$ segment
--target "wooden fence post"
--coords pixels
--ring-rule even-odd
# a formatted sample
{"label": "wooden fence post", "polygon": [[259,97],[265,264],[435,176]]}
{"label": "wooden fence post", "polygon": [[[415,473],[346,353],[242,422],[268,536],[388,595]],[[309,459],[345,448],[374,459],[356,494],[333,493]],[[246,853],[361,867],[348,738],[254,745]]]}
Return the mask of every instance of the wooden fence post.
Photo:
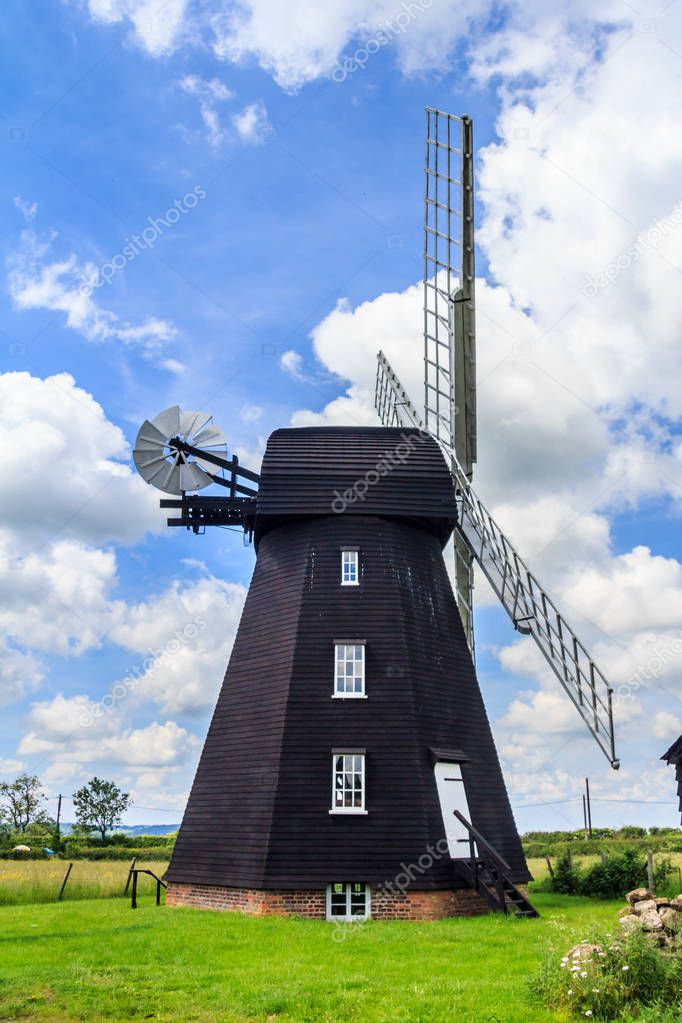
{"label": "wooden fence post", "polygon": [[132,892],[131,905],[132,910],[137,908],[137,890],[138,872],[133,870]]}
{"label": "wooden fence post", "polygon": [[649,889],[653,894],[654,888],[653,856],[653,853],[650,849],[647,853],[647,876]]}
{"label": "wooden fence post", "polygon": [[73,862],[70,862],[68,866],[67,870],[61,885],[60,891],[58,897],[58,901],[62,900],[67,883],[73,866]]}
{"label": "wooden fence post", "polygon": [[127,895],[133,871],[136,865],[137,857],[133,857],[132,863],[131,863],[128,874],[123,894],[124,896]]}
{"label": "wooden fence post", "polygon": [[553,878],[554,876],[554,871],[551,862],[550,858],[547,854],[545,857],[550,877]]}
{"label": "wooden fence post", "polygon": [[606,865],[606,859],[607,861],[606,852],[602,850],[600,854],[601,858],[601,861],[602,865]]}

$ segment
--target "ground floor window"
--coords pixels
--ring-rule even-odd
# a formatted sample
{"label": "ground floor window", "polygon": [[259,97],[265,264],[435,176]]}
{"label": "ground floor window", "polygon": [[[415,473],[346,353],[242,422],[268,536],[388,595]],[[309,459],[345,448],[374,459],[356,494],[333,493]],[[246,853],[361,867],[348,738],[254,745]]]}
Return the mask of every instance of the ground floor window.
{"label": "ground floor window", "polygon": [[361,883],[353,883],[337,882],[329,885],[327,889],[327,919],[337,921],[350,921],[369,918],[370,914],[371,904],[369,884]]}

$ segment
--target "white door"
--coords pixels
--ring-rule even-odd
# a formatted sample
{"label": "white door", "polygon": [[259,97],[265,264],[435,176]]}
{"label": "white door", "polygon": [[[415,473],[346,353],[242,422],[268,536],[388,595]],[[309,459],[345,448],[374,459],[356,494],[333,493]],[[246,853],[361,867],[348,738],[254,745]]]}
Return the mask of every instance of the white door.
{"label": "white door", "polygon": [[460,764],[439,761],[435,765],[434,771],[443,820],[444,828],[450,854],[454,858],[463,858],[469,856],[469,835],[466,829],[454,815],[454,810],[458,810],[466,819],[470,819]]}

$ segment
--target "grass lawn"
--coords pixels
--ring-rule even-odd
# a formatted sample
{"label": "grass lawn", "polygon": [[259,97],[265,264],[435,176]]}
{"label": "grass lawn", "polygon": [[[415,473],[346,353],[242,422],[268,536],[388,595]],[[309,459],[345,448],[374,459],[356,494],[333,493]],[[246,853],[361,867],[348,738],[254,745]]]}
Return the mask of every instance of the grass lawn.
{"label": "grass lawn", "polygon": [[540,894],[534,900],[542,914],[541,920],[518,920],[495,916],[428,923],[375,922],[343,928],[346,940],[334,941],[335,928],[323,922],[271,917],[258,918],[196,910],[156,908],[146,891],[136,912],[122,898],[0,907],[0,1020],[129,1021],[133,1020],[304,1023],[548,1023],[562,1018],[530,1002],[525,981],[534,972],[548,943],[564,950],[595,927],[613,928],[619,905]]}

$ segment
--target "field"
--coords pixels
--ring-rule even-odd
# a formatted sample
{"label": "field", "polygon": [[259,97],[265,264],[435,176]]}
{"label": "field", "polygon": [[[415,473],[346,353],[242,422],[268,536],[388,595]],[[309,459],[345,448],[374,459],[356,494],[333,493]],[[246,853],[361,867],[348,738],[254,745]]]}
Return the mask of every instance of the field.
{"label": "field", "polygon": [[[0,860],[0,906],[56,901],[68,865],[65,861],[46,860],[27,861]],[[101,898],[122,895],[130,864],[122,861],[97,861],[75,860],[64,894],[65,900]],[[140,867],[151,870],[161,878],[168,866],[167,861],[139,863]]]}
{"label": "field", "polygon": [[156,908],[149,893],[134,912],[122,898],[0,908],[0,1020],[125,1021],[148,1019],[181,1023],[247,1023],[541,1023],[553,1023],[562,1018],[530,1001],[526,984],[550,942],[563,950],[594,926],[611,927],[618,905],[539,895],[535,901],[543,915],[540,920],[518,920],[495,916],[428,923],[371,922],[352,930],[342,927],[346,940],[334,940],[335,928],[323,922],[275,918],[253,918],[193,910]]}
{"label": "field", "polygon": [[[0,860],[0,906],[56,901],[68,863],[61,861],[24,861]],[[130,863],[123,861],[98,861],[76,860],[65,891],[65,901],[118,896],[122,894]],[[528,859],[529,867],[535,878],[539,881],[548,874],[545,859]],[[139,867],[148,868],[162,878],[168,866],[168,861],[140,862]],[[682,867],[682,853],[660,853],[655,859],[666,856],[678,867]],[[575,863],[585,867],[599,860],[598,856],[575,857]],[[151,879],[141,878],[140,885],[151,884]]]}
{"label": "field", "polygon": [[[528,857],[527,862],[528,866],[535,880],[541,880],[547,876],[548,870],[546,862],[544,858],[534,858]],[[667,852],[663,851],[654,853],[654,864],[656,864],[667,858],[677,868],[682,869],[682,853],[676,852]],[[588,855],[582,856],[574,855],[573,860],[576,866],[586,868],[600,861],[599,855]],[[552,855],[551,859],[553,866],[556,866],[557,857]],[[646,855],[642,852],[642,859]]]}

